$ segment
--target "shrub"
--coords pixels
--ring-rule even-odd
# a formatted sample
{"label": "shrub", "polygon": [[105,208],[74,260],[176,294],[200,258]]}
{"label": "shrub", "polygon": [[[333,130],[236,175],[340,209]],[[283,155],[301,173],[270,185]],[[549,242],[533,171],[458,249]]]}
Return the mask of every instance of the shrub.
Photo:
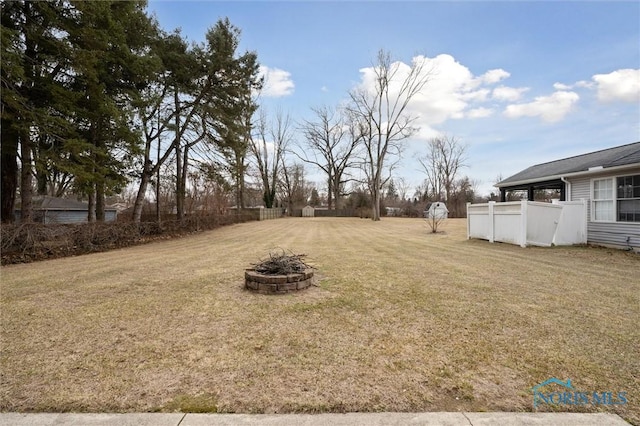
{"label": "shrub", "polygon": [[143,222],[139,223],[125,222],[70,224],[49,224],[45,225],[36,223],[14,224],[3,224],[1,228],[1,264],[23,263],[41,260],[103,251],[140,244],[166,237],[213,229],[226,225],[256,220],[255,215],[245,214],[222,215],[190,216],[181,221],[171,220],[160,222]]}

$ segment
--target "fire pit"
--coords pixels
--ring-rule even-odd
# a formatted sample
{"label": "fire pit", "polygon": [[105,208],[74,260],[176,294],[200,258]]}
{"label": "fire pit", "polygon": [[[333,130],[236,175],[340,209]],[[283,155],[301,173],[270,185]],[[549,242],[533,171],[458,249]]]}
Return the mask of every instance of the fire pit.
{"label": "fire pit", "polygon": [[286,255],[283,251],[280,255],[271,253],[269,259],[262,261],[252,268],[245,270],[245,288],[263,294],[283,294],[305,289],[313,284],[314,269],[301,260],[304,255]]}

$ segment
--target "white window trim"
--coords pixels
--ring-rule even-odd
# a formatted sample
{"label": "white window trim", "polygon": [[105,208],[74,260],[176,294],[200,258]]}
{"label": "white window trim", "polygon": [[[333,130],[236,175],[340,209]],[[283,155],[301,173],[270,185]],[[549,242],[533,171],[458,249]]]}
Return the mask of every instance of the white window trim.
{"label": "white window trim", "polygon": [[[617,211],[616,207],[617,205],[615,186],[616,176],[610,176],[606,177],[592,178],[590,182],[591,216],[591,221],[599,223],[616,223]],[[598,201],[611,201],[613,206],[613,220],[604,220],[595,218],[595,203]],[[608,180],[611,182],[612,199],[594,199],[595,181]]]}
{"label": "white window trim", "polygon": [[[617,221],[618,214],[617,179],[621,177],[634,176],[638,174],[634,173],[632,174],[617,175],[611,176],[595,177],[590,179],[590,221],[597,223],[639,223],[637,222]],[[595,210],[594,206],[596,201],[613,201],[613,220],[595,220]],[[594,182],[599,180],[610,180],[612,183],[612,199],[594,199]]]}

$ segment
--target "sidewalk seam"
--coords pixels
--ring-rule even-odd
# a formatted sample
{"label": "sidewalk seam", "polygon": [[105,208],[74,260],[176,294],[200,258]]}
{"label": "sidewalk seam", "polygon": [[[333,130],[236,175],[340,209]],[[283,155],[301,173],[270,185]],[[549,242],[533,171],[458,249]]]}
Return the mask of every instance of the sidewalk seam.
{"label": "sidewalk seam", "polygon": [[176,426],[180,426],[183,421],[186,417],[188,413],[184,413],[180,420]]}
{"label": "sidewalk seam", "polygon": [[470,426],[473,426],[473,424],[469,418],[467,416],[465,412],[461,412],[462,415],[466,418],[469,423]]}

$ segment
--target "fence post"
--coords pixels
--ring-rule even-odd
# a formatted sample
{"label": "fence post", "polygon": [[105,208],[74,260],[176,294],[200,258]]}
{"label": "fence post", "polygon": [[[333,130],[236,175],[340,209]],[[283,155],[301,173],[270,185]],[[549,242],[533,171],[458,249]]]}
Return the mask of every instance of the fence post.
{"label": "fence post", "polygon": [[521,200],[521,219],[520,228],[521,226],[520,233],[520,247],[527,247],[527,218],[528,204],[528,200]]}
{"label": "fence post", "polygon": [[469,206],[472,204],[469,202],[467,202],[466,205],[467,231],[467,238],[469,241],[470,237],[470,221]]}
{"label": "fence post", "polygon": [[583,221],[583,226],[581,239],[583,244],[587,244],[588,242],[588,200],[583,198],[582,197],[583,215],[582,219]]}
{"label": "fence post", "polygon": [[488,204],[488,219],[489,223],[488,225],[489,227],[488,232],[489,242],[493,243],[495,238],[494,231],[494,209],[495,201],[489,201]]}

